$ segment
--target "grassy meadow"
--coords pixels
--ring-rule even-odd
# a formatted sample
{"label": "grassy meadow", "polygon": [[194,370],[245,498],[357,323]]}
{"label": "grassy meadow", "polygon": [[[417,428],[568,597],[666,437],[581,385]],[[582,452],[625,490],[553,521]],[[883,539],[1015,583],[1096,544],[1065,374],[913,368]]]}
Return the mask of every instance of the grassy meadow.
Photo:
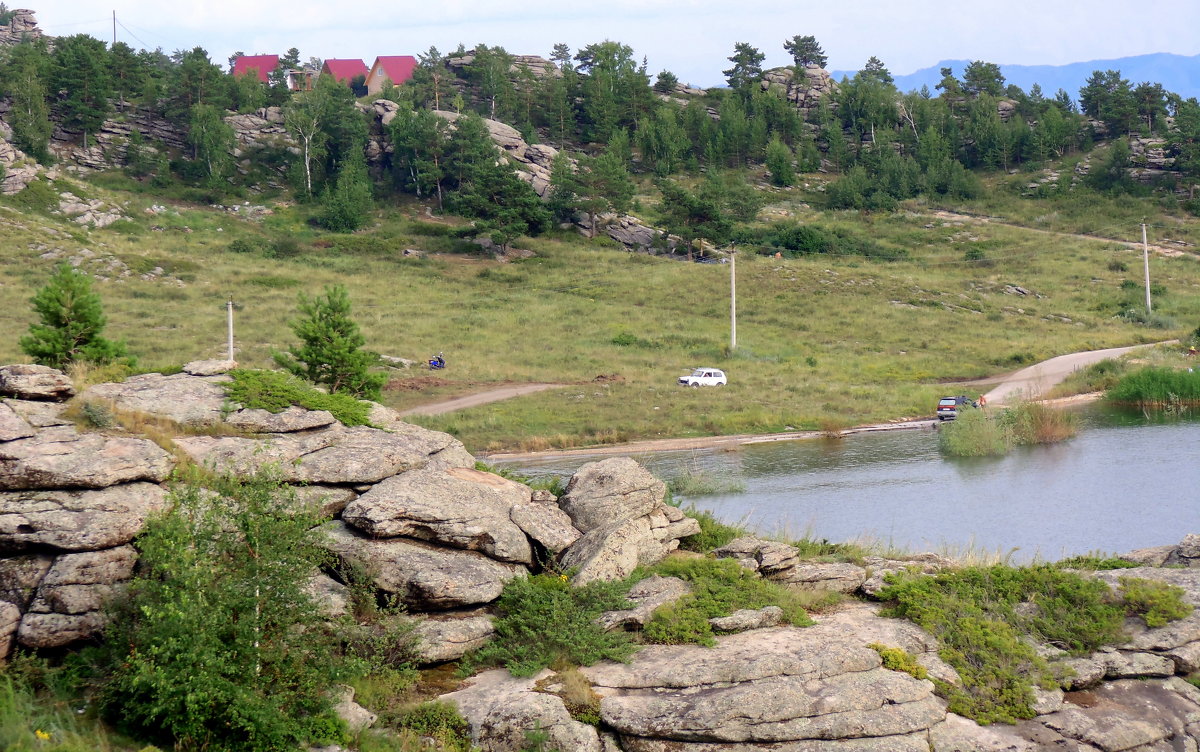
{"label": "grassy meadow", "polygon": [[[199,358],[225,357],[225,300],[235,299],[237,358],[244,367],[269,367],[271,353],[296,341],[288,327],[299,293],[317,295],[326,284],[346,284],[369,349],[420,362],[442,350],[450,366],[444,371],[395,369],[384,402],[400,409],[510,383],[553,382],[565,387],[442,416],[414,417],[414,422],[458,435],[472,451],[561,447],[649,438],[818,429],[931,415],[942,392],[980,391],[1007,372],[1057,354],[1186,337],[1200,324],[1200,255],[1152,256],[1155,314],[1146,322],[1117,315],[1142,305],[1140,235],[1142,215],[1151,226],[1152,242],[1200,243],[1200,221],[1146,199],[1111,199],[1087,193],[1063,199],[1020,199],[1014,189],[1031,177],[1004,174],[983,201],[957,206],[910,202],[894,213],[829,212],[815,209],[817,193],[801,188],[773,192],[762,221],[785,219],[845,230],[907,255],[896,262],[826,255],[779,259],[743,249],[737,260],[738,348],[729,348],[729,264],[693,264],[636,253],[565,230],[515,244],[532,252],[529,258],[500,262],[449,235],[456,220],[431,216],[416,202],[379,206],[373,226],[353,235],[326,234],[308,223],[311,208],[263,200],[274,212],[257,222],[211,206],[164,199],[116,177],[64,180],[0,202],[0,362],[25,362],[16,342],[33,318],[29,298],[61,259],[80,256],[106,306],[109,337],[125,339],[144,370],[165,369]],[[44,198],[48,187],[121,205],[128,217],[109,228],[87,230],[51,213]],[[676,376],[697,365],[725,369],[728,387],[690,390],[675,386]]]}

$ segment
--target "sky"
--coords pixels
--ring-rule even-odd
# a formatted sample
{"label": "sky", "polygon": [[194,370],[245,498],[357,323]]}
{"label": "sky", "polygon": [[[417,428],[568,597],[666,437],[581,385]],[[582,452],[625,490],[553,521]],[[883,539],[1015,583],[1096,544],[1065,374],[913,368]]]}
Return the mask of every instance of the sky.
{"label": "sky", "polygon": [[8,7],[32,6],[42,30],[56,37],[84,33],[111,42],[115,10],[117,39],[137,48],[188,49],[202,45],[214,61],[223,64],[232,53],[280,53],[298,47],[302,58],[362,58],[369,66],[376,55],[415,55],[435,46],[443,53],[481,43],[502,46],[510,53],[548,56],[555,43],[563,42],[573,50],[609,39],[631,46],[637,58],[646,57],[650,74],[669,69],[683,82],[702,87],[726,84],[723,75],[735,43],[748,42],[766,54],[765,68],[792,64],[782,42],[796,35],[813,35],[822,46],[831,70],[858,70],[873,54],[895,74],[904,75],[947,59],[981,60],[1000,64],[1053,65],[1161,52],[1200,55],[1200,3],[1193,0],[1010,0],[868,0],[808,2],[801,0],[486,0],[357,0],[107,0],[17,0]]}

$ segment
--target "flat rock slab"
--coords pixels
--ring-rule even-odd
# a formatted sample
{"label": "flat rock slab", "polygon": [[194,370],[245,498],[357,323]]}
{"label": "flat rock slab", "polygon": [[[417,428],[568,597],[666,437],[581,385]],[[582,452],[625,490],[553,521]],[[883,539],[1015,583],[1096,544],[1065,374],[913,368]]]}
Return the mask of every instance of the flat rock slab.
{"label": "flat rock slab", "polygon": [[59,401],[69,399],[75,392],[71,380],[61,371],[41,365],[16,364],[0,366],[0,395],[32,400],[44,400]]}
{"label": "flat rock slab", "polygon": [[66,406],[61,403],[32,401],[28,400],[7,399],[2,402],[9,407],[13,412],[32,427],[37,428],[72,425],[72,421],[61,416]]}
{"label": "flat rock slab", "polygon": [[292,405],[277,414],[263,409],[243,409],[229,415],[225,420],[228,424],[245,431],[260,433],[287,433],[322,428],[333,424],[337,421],[330,412],[321,410],[313,411]]}
{"label": "flat rock slab", "polygon": [[479,611],[474,611],[467,614],[432,615],[418,621],[415,632],[422,640],[418,650],[421,661],[427,663],[437,663],[456,660],[487,643],[495,633],[495,628],[491,617]]}
{"label": "flat rock slab", "polygon": [[[621,749],[625,752],[930,752],[928,733],[920,732],[906,735],[832,740],[807,740],[771,743],[735,743],[685,742],[653,738],[621,737]],[[973,748],[962,748],[945,752],[979,752]]]}
{"label": "flat rock slab", "polygon": [[463,468],[426,468],[385,479],[347,506],[341,515],[344,522],[374,538],[406,537],[429,541],[457,548],[482,552],[493,559],[532,565],[532,549],[524,531],[510,519],[513,508],[519,506],[533,507],[530,488],[494,474]]}
{"label": "flat rock slab", "polygon": [[0,442],[9,441],[32,436],[35,432],[34,428],[18,414],[6,402],[0,402]]}
{"label": "flat rock slab", "polygon": [[376,540],[364,537],[341,522],[329,522],[320,528],[326,537],[326,547],[340,557],[373,573],[375,585],[385,592],[399,595],[407,604],[434,609],[449,609],[488,603],[498,598],[508,580],[529,573],[524,567],[496,561],[476,552],[445,548],[407,539]]}
{"label": "flat rock slab", "polygon": [[132,438],[111,438],[96,434],[80,434],[72,427],[48,428],[29,438],[0,443],[0,489],[91,488],[103,488],[133,481],[161,482],[166,479],[174,463],[165,451],[149,440]]}
{"label": "flat rock slab", "polygon": [[272,434],[260,439],[239,437],[216,437],[200,436],[180,438],[175,442],[193,461],[217,470],[241,475],[257,472],[269,464],[277,466],[283,480],[288,482],[345,485],[370,484],[399,473],[425,466],[429,458],[401,435],[362,426],[346,428],[336,424],[332,428],[299,434]]}
{"label": "flat rock slab", "polygon": [[470,725],[472,740],[483,749],[492,752],[518,752],[529,748],[525,733],[538,728],[547,736],[545,748],[575,752],[601,752],[602,748],[596,728],[573,719],[560,698],[552,694],[535,691],[538,682],[549,679],[552,673],[548,669],[533,677],[523,678],[512,677],[505,669],[485,672],[469,679],[466,688],[440,696],[439,700],[453,704]]}
{"label": "flat rock slab", "polygon": [[100,400],[112,402],[117,409],[147,414],[166,419],[185,426],[206,426],[220,423],[229,404],[222,384],[230,380],[228,376],[201,377],[183,373],[168,376],[152,373],[132,377],[124,382],[100,384],[89,387],[81,395],[84,400]]}
{"label": "flat rock slab", "polygon": [[99,550],[130,543],[142,529],[148,516],[165,507],[165,493],[160,485],[138,481],[97,490],[60,490],[0,491],[0,551],[19,551],[41,547],[75,551]]}

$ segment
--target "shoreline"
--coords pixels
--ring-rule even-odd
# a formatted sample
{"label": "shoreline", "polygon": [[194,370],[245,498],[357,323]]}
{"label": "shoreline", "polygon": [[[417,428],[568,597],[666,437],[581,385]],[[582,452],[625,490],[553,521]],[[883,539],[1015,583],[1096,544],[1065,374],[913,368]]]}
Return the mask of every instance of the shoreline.
{"label": "shoreline", "polygon": [[[531,460],[576,457],[645,454],[657,452],[720,448],[772,442],[808,440],[822,438],[840,438],[854,434],[904,430],[936,430],[940,422],[937,418],[900,419],[891,423],[861,425],[841,430],[836,435],[817,430],[762,434],[748,434],[667,439],[641,440],[627,443],[578,448],[542,450],[527,452],[507,452],[475,453],[476,458],[486,461]],[[1064,407],[1096,401],[1102,397],[1101,391],[1048,400],[1038,401],[1051,406]],[[1004,407],[1002,403],[993,407]]]}

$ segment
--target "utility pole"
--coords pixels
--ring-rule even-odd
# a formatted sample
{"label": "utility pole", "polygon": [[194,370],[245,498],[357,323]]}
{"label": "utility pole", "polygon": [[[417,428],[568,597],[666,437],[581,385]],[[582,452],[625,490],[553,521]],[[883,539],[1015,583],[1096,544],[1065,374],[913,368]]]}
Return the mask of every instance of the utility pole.
{"label": "utility pole", "polygon": [[729,254],[731,273],[730,281],[731,289],[731,343],[730,347],[731,351],[736,350],[737,344],[736,311],[736,253],[731,249]]}
{"label": "utility pole", "polygon": [[113,46],[115,46],[117,40],[116,35],[116,21],[115,8],[112,12],[112,18],[113,40]]}
{"label": "utility pole", "polygon": [[226,305],[227,313],[227,330],[228,334],[227,339],[228,361],[234,361],[234,337],[233,318],[234,302],[231,295]]}
{"label": "utility pole", "polygon": [[1143,255],[1144,265],[1145,289],[1145,297],[1147,314],[1151,314],[1150,273],[1148,263],[1148,249],[1146,224],[1143,222],[1141,226],[1142,230]]}

